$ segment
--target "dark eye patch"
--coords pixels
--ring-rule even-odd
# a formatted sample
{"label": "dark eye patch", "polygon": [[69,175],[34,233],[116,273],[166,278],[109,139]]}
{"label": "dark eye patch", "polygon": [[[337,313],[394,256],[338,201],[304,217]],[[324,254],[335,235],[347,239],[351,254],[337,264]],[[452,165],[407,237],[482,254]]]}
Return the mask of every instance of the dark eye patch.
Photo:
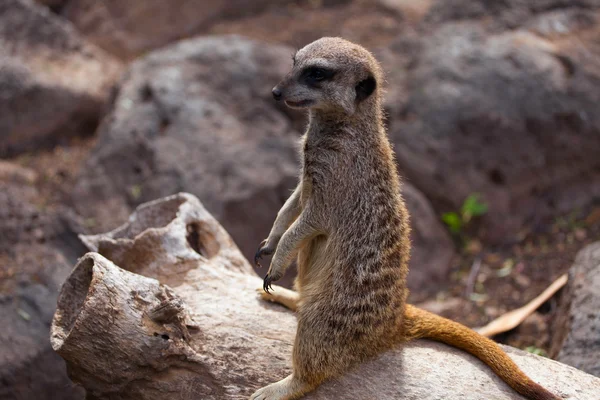
{"label": "dark eye patch", "polygon": [[317,87],[319,86],[319,82],[331,80],[335,74],[334,70],[328,68],[318,67],[308,67],[303,70],[300,76],[300,81],[308,85],[308,86]]}

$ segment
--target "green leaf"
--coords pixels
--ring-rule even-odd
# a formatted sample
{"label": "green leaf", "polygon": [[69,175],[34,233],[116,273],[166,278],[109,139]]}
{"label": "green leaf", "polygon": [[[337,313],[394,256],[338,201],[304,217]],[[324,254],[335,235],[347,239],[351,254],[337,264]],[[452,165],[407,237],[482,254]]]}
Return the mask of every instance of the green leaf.
{"label": "green leaf", "polygon": [[464,202],[461,210],[463,215],[467,217],[466,219],[468,220],[472,217],[484,215],[488,210],[488,206],[483,202],[479,201],[480,195],[476,193],[470,195],[466,198]]}
{"label": "green leaf", "polygon": [[447,225],[451,232],[455,233],[459,233],[461,231],[462,227],[462,221],[460,217],[457,213],[453,212],[443,213],[442,218],[443,222]]}
{"label": "green leaf", "polygon": [[136,184],[130,187],[130,193],[134,200],[138,200],[141,196],[142,192],[142,187],[140,184]]}

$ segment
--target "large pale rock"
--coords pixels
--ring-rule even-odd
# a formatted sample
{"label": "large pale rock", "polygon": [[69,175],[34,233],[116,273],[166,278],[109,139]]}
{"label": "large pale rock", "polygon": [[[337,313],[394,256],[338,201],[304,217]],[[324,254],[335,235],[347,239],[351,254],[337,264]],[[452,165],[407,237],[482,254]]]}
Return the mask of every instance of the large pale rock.
{"label": "large pale rock", "polygon": [[[381,51],[386,69],[390,72],[387,105],[392,137],[402,171],[440,209],[459,209],[465,198],[475,192],[482,193],[490,209],[483,221],[484,233],[491,241],[510,241],[525,222],[533,222],[589,203],[600,191],[600,115],[597,111],[600,94],[600,70],[592,59],[600,57],[598,12],[561,3],[564,7],[548,13],[539,0],[521,19],[519,29],[511,30],[501,23],[491,29],[500,16],[528,8],[515,2],[457,2],[466,7],[443,6],[452,1],[432,6],[421,30],[401,37],[387,49]],[[478,6],[483,8],[478,18],[462,15],[466,8]],[[457,18],[444,17],[434,24],[442,9],[456,12]],[[504,11],[494,14],[496,4]]]}
{"label": "large pale rock", "polygon": [[122,58],[130,58],[180,39],[197,34],[217,21],[255,14],[272,4],[279,3],[272,0],[257,0],[250,2],[243,0],[228,1],[224,0],[172,0],[167,2],[160,0],[129,0],[125,2],[118,0],[106,0],[99,2],[92,0],[64,0],[59,12],[64,17],[68,19],[91,41]]}
{"label": "large pale rock", "polygon": [[569,273],[569,280],[561,296],[561,302],[554,325],[554,335],[552,355],[558,360],[594,375],[600,377],[600,342],[599,338],[600,326],[600,241],[586,247],[578,253],[576,260]]}
{"label": "large pale rock", "polygon": [[[0,175],[0,323],[2,330],[0,337],[0,398],[10,400],[36,399],[41,400],[53,400],[58,398],[68,400],[83,399],[83,391],[68,380],[64,363],[51,349],[48,339],[50,326],[60,285],[69,274],[76,259],[75,253],[83,249],[61,213],[41,210],[35,203],[39,196],[35,189],[22,182],[3,181]],[[32,171],[21,170],[19,175],[30,176]],[[19,171],[14,166],[11,171]]]}
{"label": "large pale rock", "polygon": [[0,4],[0,157],[53,144],[73,135],[89,135],[93,133],[109,94],[111,86],[120,74],[121,66],[119,62],[83,40],[69,23],[50,13],[47,9],[28,0],[3,0]]}
{"label": "large pale rock", "polygon": [[[137,273],[125,272],[99,253],[89,253],[82,258],[63,286],[53,323],[51,340],[54,349],[66,359],[72,379],[82,384],[93,399],[163,399],[175,393],[182,398],[199,398],[209,400],[244,399],[257,388],[289,374],[295,323],[294,315],[280,306],[258,300],[256,290],[262,283],[223,229],[192,195],[179,194],[141,206],[121,228],[107,234],[84,238],[88,246],[131,266]],[[416,341],[362,365],[337,380],[326,383],[305,399],[343,399],[360,398],[393,399],[522,399],[491,373],[489,369],[468,355],[443,345],[425,341]],[[506,347],[512,358],[536,381],[567,398],[594,400],[600,390],[600,380],[563,364]]]}

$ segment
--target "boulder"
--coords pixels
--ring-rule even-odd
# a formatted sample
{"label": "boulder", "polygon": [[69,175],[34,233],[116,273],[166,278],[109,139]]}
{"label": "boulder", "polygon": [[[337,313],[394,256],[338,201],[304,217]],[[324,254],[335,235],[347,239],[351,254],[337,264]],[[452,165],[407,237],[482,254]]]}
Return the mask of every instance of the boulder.
{"label": "boulder", "polygon": [[[600,192],[600,115],[596,113],[600,90],[600,70],[592,60],[600,56],[600,49],[596,44],[600,35],[598,24],[600,12],[569,6],[564,2],[564,9],[531,14],[518,29],[490,29],[487,21],[496,21],[490,9],[485,18],[443,21],[436,24],[429,22],[421,31],[401,37],[388,48],[381,51],[390,82],[386,105],[390,114],[391,135],[402,171],[433,203],[437,210],[457,210],[469,194],[481,193],[490,210],[483,219],[482,236],[493,242],[510,242],[525,223],[535,224],[543,219],[589,204]],[[434,16],[436,6],[429,11]]]}
{"label": "boulder", "polygon": [[598,338],[600,327],[600,241],[589,245],[579,252],[574,263],[569,272],[569,280],[562,294],[558,311],[554,321],[554,336],[551,351],[551,356],[561,362],[573,366],[590,374],[600,377],[600,342]]}
{"label": "boulder", "polygon": [[[45,400],[61,399],[70,400],[84,399],[84,391],[68,381],[64,361],[52,351],[48,340],[49,330],[60,286],[70,272],[73,264],[83,248],[70,228],[67,217],[58,212],[45,210],[36,204],[39,195],[35,188],[21,182],[16,183],[9,179],[4,181],[0,175],[0,323],[4,331],[0,338],[0,398],[10,400],[32,399]],[[33,172],[14,166],[11,171],[21,171],[15,176],[31,176]]]}
{"label": "boulder", "polygon": [[28,0],[3,0],[0,4],[0,158],[21,152],[55,144],[69,136],[93,134],[101,113],[110,93],[111,86],[118,77],[121,70],[120,62],[84,41],[69,23],[51,13],[47,9]]}
{"label": "boulder", "polygon": [[113,229],[126,219],[132,208],[141,203],[185,190],[199,197],[210,212],[219,218],[235,239],[244,254],[251,257],[262,239],[267,236],[277,212],[296,184],[298,170],[296,143],[299,133],[292,128],[290,119],[278,107],[272,98],[271,89],[287,71],[291,63],[290,48],[270,45],[234,36],[222,36],[187,40],[150,54],[132,64],[121,83],[113,106],[99,129],[97,147],[93,149],[73,192],[73,201],[80,214],[95,221],[94,232]]}
{"label": "boulder", "polygon": [[[89,247],[103,253],[91,252],[82,257],[63,286],[53,321],[51,341],[54,349],[67,361],[72,379],[82,384],[93,399],[164,399],[175,393],[184,398],[198,398],[209,400],[246,399],[255,389],[289,375],[296,322],[293,313],[278,305],[260,300],[256,290],[262,283],[224,230],[194,196],[182,193],[139,206],[126,224],[115,231],[84,238]],[[398,399],[523,399],[502,382],[484,365],[469,355],[441,344],[419,340],[383,354],[378,358],[363,364],[336,380],[325,383],[305,399],[348,399],[355,398]],[[600,389],[600,379],[560,363],[504,346],[506,350],[519,366],[536,381],[565,398],[595,400]],[[114,265],[118,260],[125,269]]]}
{"label": "boulder", "polygon": [[150,50],[158,48],[170,43],[199,33],[215,22],[255,14],[272,4],[291,3],[289,0],[278,2],[271,0],[259,0],[250,2],[242,0],[229,1],[221,0],[174,0],[167,2],[160,0],[131,0],[124,2],[117,0],[107,0],[100,2],[92,0],[65,0],[58,13],[73,23],[89,40],[121,58],[132,58]]}

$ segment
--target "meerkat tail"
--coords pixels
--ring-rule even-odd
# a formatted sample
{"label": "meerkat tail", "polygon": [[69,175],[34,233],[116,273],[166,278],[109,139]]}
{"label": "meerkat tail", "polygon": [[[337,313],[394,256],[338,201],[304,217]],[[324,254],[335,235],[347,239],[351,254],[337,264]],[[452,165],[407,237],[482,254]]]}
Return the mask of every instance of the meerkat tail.
{"label": "meerkat tail", "polygon": [[517,392],[532,400],[557,400],[561,399],[530,379],[495,342],[458,323],[413,306],[406,304],[405,319],[403,330],[404,339],[409,340],[421,338],[425,338],[441,342],[463,350],[473,355],[490,367],[493,371],[498,376]]}

